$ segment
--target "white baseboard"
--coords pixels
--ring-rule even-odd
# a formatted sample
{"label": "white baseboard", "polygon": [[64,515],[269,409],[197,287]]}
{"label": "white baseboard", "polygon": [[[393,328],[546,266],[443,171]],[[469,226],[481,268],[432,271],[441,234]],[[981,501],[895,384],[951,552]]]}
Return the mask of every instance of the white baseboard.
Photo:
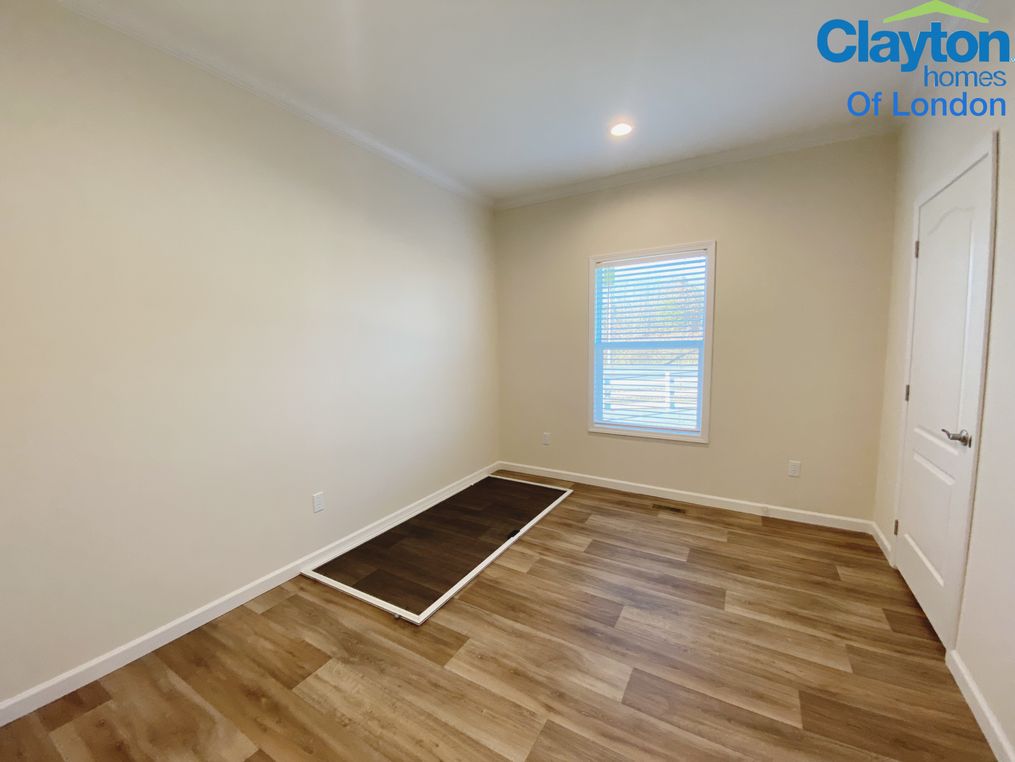
{"label": "white baseboard", "polygon": [[290,579],[306,569],[311,569],[324,563],[373,538],[455,494],[489,475],[499,468],[499,463],[494,463],[458,480],[403,508],[303,558],[286,568],[296,567],[296,572],[290,575]]}
{"label": "white baseboard", "polygon": [[477,471],[381,519],[162,626],[106,653],[12,697],[0,701],[0,727],[100,678],[178,638],[296,576],[306,568],[315,566],[378,535],[467,487],[495,471],[499,464],[493,464]]}
{"label": "white baseboard", "polygon": [[883,532],[876,522],[872,522],[873,526],[872,535],[877,542],[890,565],[895,568],[893,552],[893,544]]}
{"label": "white baseboard", "polygon": [[294,564],[278,570],[174,620],[129,642],[0,703],[0,727],[9,723],[96,680],[149,653],[296,576],[298,569]]}
{"label": "white baseboard", "polygon": [[997,717],[991,709],[960,655],[953,649],[947,653],[946,662],[964,697],[971,709],[994,754],[1000,762],[1015,762],[1015,745],[1006,733]]}
{"label": "white baseboard", "polygon": [[501,461],[497,468],[618,490],[754,515],[766,516],[804,523],[860,532],[875,536],[876,527],[873,521],[766,504],[685,491],[554,469]]}
{"label": "white baseboard", "polygon": [[571,481],[739,512],[785,519],[804,523],[857,531],[873,535],[884,550],[889,546],[874,523],[870,521],[630,482],[559,470],[501,461],[481,469],[379,520],[164,625],[84,664],[67,671],[16,696],[0,701],[0,726],[7,724],[151,652],[296,576],[300,573],[363,543],[432,506],[499,469],[503,469]]}

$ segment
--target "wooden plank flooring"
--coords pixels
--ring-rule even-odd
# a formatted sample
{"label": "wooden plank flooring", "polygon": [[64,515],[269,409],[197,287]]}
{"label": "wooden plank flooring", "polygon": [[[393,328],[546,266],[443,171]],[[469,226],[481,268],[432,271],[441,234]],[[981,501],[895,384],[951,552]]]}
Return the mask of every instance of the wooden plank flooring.
{"label": "wooden plank flooring", "polygon": [[994,759],[943,662],[943,652],[909,591],[869,537],[574,485],[575,492],[426,624],[418,628],[306,578],[297,578],[89,686],[0,729],[1,760],[486,760],[728,760],[987,760]]}
{"label": "wooden plank flooring", "polygon": [[487,559],[505,543],[566,493],[561,490],[515,480],[487,477],[374,538],[314,569],[317,573],[414,614],[421,614]]}

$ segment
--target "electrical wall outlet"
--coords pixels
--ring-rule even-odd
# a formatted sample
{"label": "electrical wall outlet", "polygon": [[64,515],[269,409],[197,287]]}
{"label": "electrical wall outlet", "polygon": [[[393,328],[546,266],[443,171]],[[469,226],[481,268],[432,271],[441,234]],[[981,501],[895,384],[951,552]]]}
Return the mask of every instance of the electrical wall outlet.
{"label": "electrical wall outlet", "polygon": [[801,474],[801,465],[802,465],[800,461],[790,460],[788,468],[788,476],[792,478],[799,478]]}
{"label": "electrical wall outlet", "polygon": [[323,511],[325,507],[324,502],[324,492],[318,492],[313,495],[313,512],[318,513]]}
{"label": "electrical wall outlet", "polygon": [[542,446],[550,446],[551,442],[552,436],[550,432],[544,432],[542,436]]}

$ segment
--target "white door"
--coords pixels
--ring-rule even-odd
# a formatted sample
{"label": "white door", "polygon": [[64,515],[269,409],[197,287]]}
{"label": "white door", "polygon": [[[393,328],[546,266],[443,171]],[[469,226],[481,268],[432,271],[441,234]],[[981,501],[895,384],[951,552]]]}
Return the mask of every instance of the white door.
{"label": "white door", "polygon": [[896,563],[945,645],[954,646],[969,537],[981,414],[992,269],[996,152],[992,146],[950,184],[919,207],[915,294],[912,330],[910,382],[900,497]]}

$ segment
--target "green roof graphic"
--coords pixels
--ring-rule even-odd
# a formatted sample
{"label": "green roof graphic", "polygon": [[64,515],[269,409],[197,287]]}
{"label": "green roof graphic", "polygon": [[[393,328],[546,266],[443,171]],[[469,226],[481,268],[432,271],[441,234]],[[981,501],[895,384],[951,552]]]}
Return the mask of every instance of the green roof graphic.
{"label": "green roof graphic", "polygon": [[979,23],[989,23],[989,19],[940,0],[932,0],[918,6],[885,19],[884,24],[907,20],[933,14],[942,14]]}

